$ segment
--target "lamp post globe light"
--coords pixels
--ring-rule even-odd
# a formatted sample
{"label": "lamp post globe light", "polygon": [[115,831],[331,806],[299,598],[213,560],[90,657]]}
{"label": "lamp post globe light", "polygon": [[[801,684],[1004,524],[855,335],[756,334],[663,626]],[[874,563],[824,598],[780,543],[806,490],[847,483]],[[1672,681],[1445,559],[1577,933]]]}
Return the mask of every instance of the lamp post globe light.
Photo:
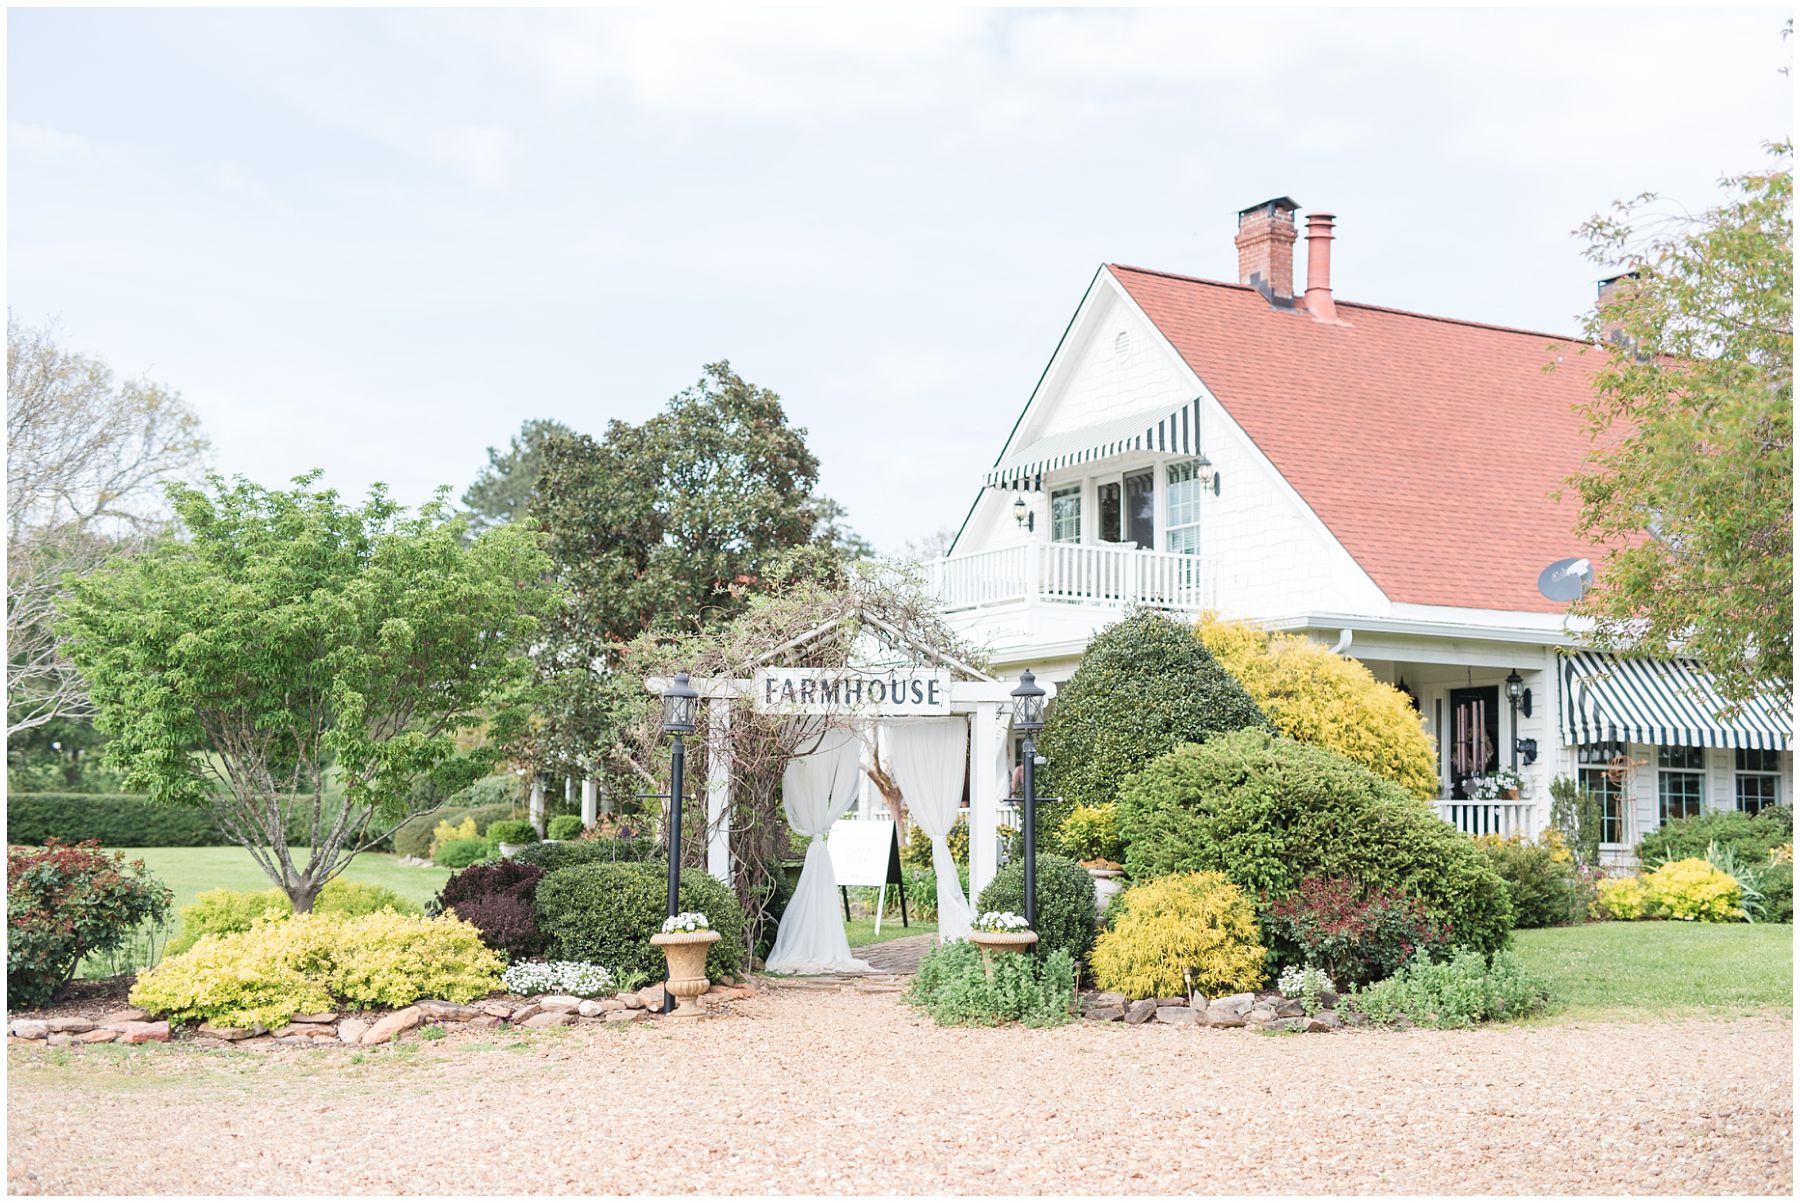
{"label": "lamp post globe light", "polygon": [[1022,778],[1023,874],[1024,916],[1028,927],[1035,932],[1037,925],[1035,879],[1035,736],[1043,729],[1045,691],[1035,684],[1034,674],[1029,669],[1022,671],[1019,686],[1012,691],[1014,729],[1023,736],[1022,757]]}

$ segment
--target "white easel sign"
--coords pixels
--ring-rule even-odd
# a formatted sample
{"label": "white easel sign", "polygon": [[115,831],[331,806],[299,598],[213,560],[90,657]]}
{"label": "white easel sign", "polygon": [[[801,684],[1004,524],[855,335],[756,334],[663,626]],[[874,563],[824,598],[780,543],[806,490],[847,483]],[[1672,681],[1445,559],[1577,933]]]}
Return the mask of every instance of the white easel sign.
{"label": "white easel sign", "polygon": [[830,668],[768,667],[757,670],[752,686],[755,709],[760,713],[821,715],[856,714],[890,717],[950,714],[951,675],[948,669],[905,669],[880,672]]}
{"label": "white easel sign", "polygon": [[[901,884],[896,823],[891,820],[842,819],[834,823],[827,837],[827,848],[838,885],[882,887]],[[878,895],[875,931],[879,935],[885,905],[886,889]]]}

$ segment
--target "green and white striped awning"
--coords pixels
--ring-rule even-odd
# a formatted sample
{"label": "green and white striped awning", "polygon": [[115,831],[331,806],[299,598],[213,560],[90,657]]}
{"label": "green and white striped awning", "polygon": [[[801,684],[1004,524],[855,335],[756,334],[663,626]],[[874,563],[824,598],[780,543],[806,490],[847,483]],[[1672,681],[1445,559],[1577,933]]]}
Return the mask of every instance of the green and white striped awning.
{"label": "green and white striped awning", "polygon": [[1791,697],[1778,687],[1747,702],[1728,720],[1717,717],[1727,709],[1709,674],[1690,659],[1652,660],[1627,659],[1584,650],[1566,657],[1562,663],[1559,704],[1563,738],[1570,745],[1617,741],[1676,746],[1788,750],[1793,721]]}
{"label": "green and white striped awning", "polygon": [[1040,490],[1044,473],[1126,453],[1144,451],[1186,455],[1199,454],[1199,398],[1174,407],[1162,406],[1069,432],[1047,436],[1002,459],[985,477],[988,487]]}

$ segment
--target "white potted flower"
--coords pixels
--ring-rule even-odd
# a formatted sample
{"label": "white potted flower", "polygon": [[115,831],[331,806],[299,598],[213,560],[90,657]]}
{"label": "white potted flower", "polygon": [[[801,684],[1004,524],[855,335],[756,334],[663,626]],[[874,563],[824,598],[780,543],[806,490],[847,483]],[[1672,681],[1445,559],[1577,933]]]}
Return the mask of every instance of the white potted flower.
{"label": "white potted flower", "polygon": [[665,954],[668,975],[665,989],[678,1000],[679,1005],[668,1017],[674,1019],[692,1019],[704,1017],[707,1012],[700,1000],[711,984],[705,973],[705,962],[711,946],[721,938],[720,933],[713,929],[707,916],[699,912],[682,912],[665,920],[660,932],[651,936],[651,943],[660,947]]}
{"label": "white potted flower", "polygon": [[1512,800],[1520,798],[1523,787],[1523,779],[1521,773],[1509,768],[1503,768],[1497,770],[1486,779],[1493,792],[1494,797]]}
{"label": "white potted flower", "polygon": [[996,952],[1017,953],[1026,950],[1037,942],[1038,934],[1031,930],[1023,917],[1013,913],[988,911],[976,916],[969,939],[979,947],[991,976],[991,955]]}

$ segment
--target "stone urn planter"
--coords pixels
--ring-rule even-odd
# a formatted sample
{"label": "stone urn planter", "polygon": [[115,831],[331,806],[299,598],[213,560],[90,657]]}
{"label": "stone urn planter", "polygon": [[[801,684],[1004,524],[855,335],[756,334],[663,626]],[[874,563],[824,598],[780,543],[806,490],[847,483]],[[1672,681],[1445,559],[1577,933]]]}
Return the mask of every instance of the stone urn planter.
{"label": "stone urn planter", "polygon": [[1103,916],[1110,899],[1124,888],[1123,871],[1105,864],[1084,866],[1094,883],[1096,911]]}
{"label": "stone urn planter", "polygon": [[699,1000],[711,984],[705,973],[705,962],[711,946],[720,939],[720,933],[712,930],[690,932],[656,933],[651,936],[651,943],[661,948],[665,955],[668,968],[667,990],[678,1000],[678,1007],[667,1017],[673,1019],[694,1019],[704,1017],[707,1012]]}
{"label": "stone urn planter", "polygon": [[992,976],[992,957],[996,954],[1017,954],[1025,951],[1038,941],[1038,935],[1035,931],[1026,930],[1011,932],[993,932],[971,931],[969,938],[981,951],[987,975]]}
{"label": "stone urn planter", "polygon": [[511,859],[528,846],[527,844],[517,844],[498,842],[497,847],[500,857],[507,859]]}

